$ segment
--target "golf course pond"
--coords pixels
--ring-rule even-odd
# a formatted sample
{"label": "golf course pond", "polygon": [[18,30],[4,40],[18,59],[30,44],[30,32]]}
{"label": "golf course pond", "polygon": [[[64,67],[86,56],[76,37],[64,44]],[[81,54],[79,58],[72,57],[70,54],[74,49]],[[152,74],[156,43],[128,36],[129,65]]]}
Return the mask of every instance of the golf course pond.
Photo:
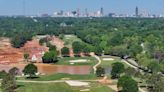
{"label": "golf course pond", "polygon": [[[34,64],[37,66],[38,70],[39,73],[44,74],[48,74],[61,73],[76,74],[90,74],[91,66],[83,65],[85,66],[76,66],[62,65],[45,64]],[[0,71],[5,70],[6,72],[10,70],[11,68],[16,67],[19,69],[20,73],[21,73],[24,68],[26,65],[27,64],[11,64],[7,65],[0,65]]]}

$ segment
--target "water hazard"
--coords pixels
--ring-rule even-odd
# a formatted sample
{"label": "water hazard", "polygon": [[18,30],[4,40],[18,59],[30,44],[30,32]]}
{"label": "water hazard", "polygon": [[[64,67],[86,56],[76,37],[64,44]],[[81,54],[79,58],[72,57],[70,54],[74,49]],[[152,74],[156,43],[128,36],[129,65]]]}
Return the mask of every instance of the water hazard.
{"label": "water hazard", "polygon": [[[89,66],[75,66],[61,65],[57,65],[43,64],[36,64],[36,65],[38,68],[38,72],[44,74],[48,74],[61,73],[76,74],[89,74],[91,69],[91,67]],[[0,71],[4,70],[7,71],[12,68],[15,67],[17,67],[20,71],[21,72],[24,68],[26,64],[13,64],[9,65],[0,65]]]}

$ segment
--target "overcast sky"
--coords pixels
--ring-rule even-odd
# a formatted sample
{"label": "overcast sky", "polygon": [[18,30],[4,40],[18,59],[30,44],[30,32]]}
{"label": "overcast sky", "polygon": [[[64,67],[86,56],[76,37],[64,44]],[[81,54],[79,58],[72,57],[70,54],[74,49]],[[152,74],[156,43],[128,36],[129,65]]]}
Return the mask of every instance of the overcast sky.
{"label": "overcast sky", "polygon": [[148,12],[152,14],[164,14],[164,0],[0,0],[0,15],[20,15],[24,14],[29,15],[33,15],[45,13],[52,14],[53,12],[62,10],[66,11],[70,11],[75,10],[78,8],[83,12],[86,7],[88,10],[89,11],[96,11],[100,9],[100,7],[103,7],[105,13],[110,13],[108,12],[123,14],[134,14],[135,7],[138,6],[140,12]]}

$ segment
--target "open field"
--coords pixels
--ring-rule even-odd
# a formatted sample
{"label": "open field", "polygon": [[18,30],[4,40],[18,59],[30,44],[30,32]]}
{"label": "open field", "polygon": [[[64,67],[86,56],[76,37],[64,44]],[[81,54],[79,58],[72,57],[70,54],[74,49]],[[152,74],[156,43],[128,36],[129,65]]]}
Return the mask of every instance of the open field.
{"label": "open field", "polygon": [[[84,75],[70,74],[61,73],[57,73],[57,74],[48,75],[40,76],[39,78],[33,79],[31,80],[42,81],[47,81],[60,80],[64,79],[77,80],[89,80],[89,79],[93,80],[98,78],[93,74]],[[29,80],[24,77],[20,77],[20,78],[17,79],[24,80]]]}
{"label": "open field", "polygon": [[72,87],[65,83],[53,83],[45,84],[29,83],[18,83],[19,85],[19,89],[18,87],[17,92],[80,92],[80,90],[88,89],[91,90],[86,92],[115,92],[106,86],[102,85],[98,83],[92,83],[91,82],[90,87]]}
{"label": "open field", "polygon": [[[107,67],[112,67],[112,64],[116,62],[120,62],[124,64],[125,68],[127,68],[129,66],[125,63],[120,61],[122,60],[118,57],[112,56],[105,56],[101,57],[101,59],[102,61],[100,65],[101,66],[106,68]],[[105,59],[107,60],[104,60]],[[113,60],[112,61],[112,59],[113,59]]]}
{"label": "open field", "polygon": [[76,36],[74,35],[64,35],[63,42],[64,40],[64,45],[70,48],[72,48],[72,43],[76,41],[80,41],[81,43],[82,40]]}
{"label": "open field", "polygon": [[[72,66],[77,65],[91,65],[92,66],[96,64],[97,62],[97,60],[93,57],[62,57],[64,58],[60,58],[58,62],[55,64],[60,65],[74,65]],[[71,61],[76,61],[77,60],[86,60],[86,62],[78,62],[71,64],[70,60]]]}

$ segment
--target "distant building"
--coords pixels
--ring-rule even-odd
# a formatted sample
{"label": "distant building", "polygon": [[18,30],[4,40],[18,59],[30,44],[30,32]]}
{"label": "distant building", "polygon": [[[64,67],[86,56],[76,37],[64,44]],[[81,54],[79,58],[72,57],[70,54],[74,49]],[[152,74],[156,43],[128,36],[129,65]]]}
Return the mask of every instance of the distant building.
{"label": "distant building", "polygon": [[101,16],[104,16],[104,12],[103,7],[101,7],[100,12]]}
{"label": "distant building", "polygon": [[138,7],[136,7],[135,12],[135,16],[138,17],[139,17],[139,11]]}
{"label": "distant building", "polygon": [[80,9],[78,8],[76,12],[77,13],[77,17],[80,17]]}
{"label": "distant building", "polygon": [[108,16],[111,17],[116,17],[116,14],[114,13],[109,13]]}
{"label": "distant building", "polygon": [[44,14],[42,14],[41,17],[51,17],[46,13]]}
{"label": "distant building", "polygon": [[85,12],[85,17],[89,17],[88,11],[86,7]]}

